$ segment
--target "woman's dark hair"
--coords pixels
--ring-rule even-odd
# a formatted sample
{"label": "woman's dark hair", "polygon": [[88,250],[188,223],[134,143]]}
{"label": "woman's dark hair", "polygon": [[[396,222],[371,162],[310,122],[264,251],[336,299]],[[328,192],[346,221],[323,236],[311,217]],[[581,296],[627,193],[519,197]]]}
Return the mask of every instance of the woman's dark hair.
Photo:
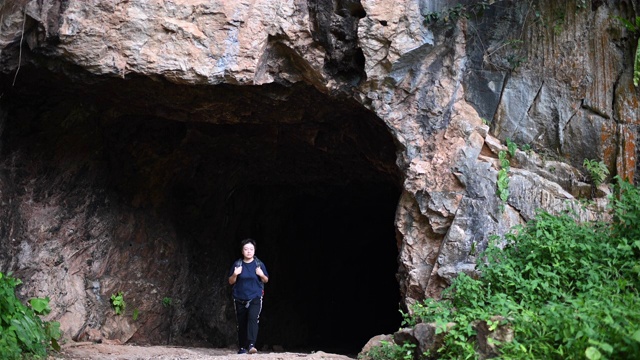
{"label": "woman's dark hair", "polygon": [[241,241],[241,248],[248,244],[252,244],[254,246],[254,250],[256,248],[256,244],[255,240],[251,239],[252,238],[248,238]]}

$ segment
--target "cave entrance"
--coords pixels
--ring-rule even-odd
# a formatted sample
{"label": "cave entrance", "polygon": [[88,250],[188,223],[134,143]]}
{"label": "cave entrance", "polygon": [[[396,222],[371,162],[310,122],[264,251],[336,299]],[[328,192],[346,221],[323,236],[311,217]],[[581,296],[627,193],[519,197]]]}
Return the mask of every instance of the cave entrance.
{"label": "cave entrance", "polygon": [[[278,344],[287,350],[318,350],[354,354],[374,335],[394,332],[399,325],[400,288],[396,279],[398,253],[394,216],[401,189],[401,175],[395,164],[396,145],[381,120],[353,100],[330,98],[309,85],[220,86],[184,86],[146,78],[120,79],[96,79],[85,74],[70,81],[62,76],[32,70],[21,72],[20,84],[6,92],[3,105],[7,119],[2,143],[5,157],[21,155],[25,159],[41,159],[42,169],[21,177],[57,177],[70,187],[66,191],[95,192],[98,187],[108,193],[110,210],[128,208],[133,216],[151,217],[174,230],[144,240],[119,231],[113,241],[140,248],[171,243],[185,259],[186,268],[153,259],[140,259],[160,268],[157,283],[178,302],[181,311],[155,330],[172,333],[168,338],[177,343],[201,340],[215,346],[230,346],[235,343],[235,321],[226,277],[233,260],[240,256],[239,241],[250,236],[257,241],[257,255],[267,266],[272,281],[266,285],[258,347],[271,349]],[[152,343],[161,338],[140,330],[133,341]],[[90,187],[79,187],[89,176],[94,180]],[[177,285],[170,281],[179,274],[185,284]],[[153,233],[154,222],[145,220],[143,224]]]}

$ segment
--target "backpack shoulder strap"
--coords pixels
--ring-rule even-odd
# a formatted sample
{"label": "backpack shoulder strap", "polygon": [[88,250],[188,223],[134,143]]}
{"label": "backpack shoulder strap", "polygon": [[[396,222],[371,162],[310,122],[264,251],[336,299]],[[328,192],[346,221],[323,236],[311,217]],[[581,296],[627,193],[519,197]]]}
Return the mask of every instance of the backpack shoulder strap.
{"label": "backpack shoulder strap", "polygon": [[239,259],[234,262],[234,267],[238,267],[242,266],[242,259]]}
{"label": "backpack shoulder strap", "polygon": [[[263,264],[258,258],[254,256],[254,259],[256,263],[256,267],[259,268],[263,268]],[[263,296],[264,294],[264,283],[261,281],[259,281],[260,286],[263,290]]]}

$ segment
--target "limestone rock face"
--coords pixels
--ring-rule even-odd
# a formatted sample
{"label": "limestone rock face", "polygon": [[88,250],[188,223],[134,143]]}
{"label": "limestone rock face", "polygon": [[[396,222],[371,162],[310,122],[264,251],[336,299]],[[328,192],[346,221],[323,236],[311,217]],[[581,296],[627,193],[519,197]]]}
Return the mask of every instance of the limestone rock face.
{"label": "limestone rock face", "polygon": [[[254,85],[283,81],[290,83],[304,81],[324,89],[337,86],[343,81],[357,83],[365,73],[357,64],[363,60],[357,45],[357,21],[364,13],[358,1],[342,1],[335,10],[331,2],[279,1],[106,1],[66,1],[52,0],[41,2],[25,2],[25,12],[35,29],[27,40],[31,49],[45,51],[53,56],[59,56],[96,74],[124,77],[128,74],[143,74],[163,77],[177,83],[212,84],[224,83]],[[20,6],[13,6],[8,22],[12,31],[18,31],[22,24]],[[5,44],[15,41],[15,37],[5,39]]]}
{"label": "limestone rock face", "polygon": [[[583,159],[601,159],[612,173],[638,181],[638,93],[632,83],[634,42],[615,16],[630,17],[639,12],[636,1],[593,1],[590,8],[578,8],[574,2],[539,1],[535,3],[504,0],[480,14],[469,7],[470,16],[444,21],[425,22],[425,14],[446,12],[457,1],[258,0],[216,1],[159,0],[101,1],[22,0],[0,4],[0,66],[6,90],[33,68],[64,75],[89,87],[105,79],[127,80],[144,78],[199,89],[183,93],[137,81],[136,91],[107,89],[93,96],[94,104],[118,97],[120,106],[102,115],[117,127],[130,123],[129,117],[143,114],[187,123],[248,124],[266,119],[265,110],[283,113],[284,123],[298,124],[313,107],[288,103],[288,99],[331,99],[358,116],[381,119],[394,142],[395,164],[402,180],[395,218],[398,253],[398,279],[404,306],[439,294],[460,271],[473,273],[475,261],[492,234],[503,234],[513,226],[530,220],[538,207],[552,212],[579,207],[577,198],[606,195],[606,188],[593,190],[582,166]],[[102,193],[83,193],[83,224],[75,224],[74,210],[64,206],[62,194],[27,195],[37,181],[16,180],[22,172],[10,170],[8,158],[1,179],[3,202],[12,203],[4,219],[20,226],[6,231],[0,245],[10,251],[0,259],[0,269],[22,270],[34,279],[23,295],[64,293],[51,317],[61,321],[68,335],[98,337],[92,329],[100,329],[106,339],[149,341],[155,328],[169,328],[169,338],[189,328],[188,305],[171,310],[172,326],[156,301],[166,293],[187,293],[193,271],[188,252],[176,241],[175,229],[155,216],[137,214],[136,206],[165,204],[161,193],[173,178],[186,179],[204,152],[193,152],[186,161],[161,154],[186,152],[181,146],[198,137],[215,136],[177,126],[167,132],[188,134],[183,138],[159,140],[149,152],[173,166],[173,173],[154,173],[142,156],[132,165],[152,172],[150,190],[131,201],[133,208],[112,206],[115,200]],[[107,320],[95,307],[108,305],[103,297],[124,282],[137,285],[139,310],[156,315],[146,323]],[[340,128],[349,118],[336,120],[341,136],[325,137],[316,125],[298,128],[290,148],[304,144],[337,157],[345,153],[335,146],[354,137],[361,130]],[[498,153],[508,152],[507,139],[521,147],[511,157],[509,200],[503,204],[497,195]],[[256,136],[255,147],[271,162],[266,144],[277,143],[278,133]],[[237,98],[224,91],[208,93],[201,88],[232,85],[246,90]],[[106,262],[135,266],[116,276],[104,271]],[[231,322],[228,308],[207,314],[213,323]],[[595,218],[607,204],[598,198],[596,210],[580,210],[584,220]],[[206,338],[225,337],[217,332],[233,331],[230,324],[219,329],[208,323]],[[395,173],[388,161],[368,159],[379,172]],[[74,273],[50,275],[59,264],[52,252]],[[216,195],[217,202],[228,201],[236,189],[230,184],[227,192]],[[252,92],[258,85],[271,89],[264,100]],[[88,134],[82,145],[101,143],[102,136]],[[223,308],[224,291],[215,290],[216,308]],[[140,258],[166,259],[161,264],[133,261]],[[154,101],[127,102],[142,93]],[[77,110],[96,117],[96,106]],[[326,123],[322,107],[313,123]],[[83,178],[91,189],[102,180]],[[358,141],[353,145],[375,148],[375,143]],[[70,170],[67,177],[79,176],[85,169]],[[2,123],[11,121],[3,104]],[[226,254],[215,253],[213,258],[223,263]],[[223,273],[225,264],[206,269]],[[122,251],[125,246],[136,246],[137,252]],[[89,164],[102,162],[94,153]],[[223,160],[210,151],[207,159]],[[298,91],[301,83],[314,90]],[[129,136],[112,131],[111,137]],[[159,265],[172,279],[158,272]],[[239,105],[247,97],[251,105]],[[59,201],[43,200],[58,195]]]}

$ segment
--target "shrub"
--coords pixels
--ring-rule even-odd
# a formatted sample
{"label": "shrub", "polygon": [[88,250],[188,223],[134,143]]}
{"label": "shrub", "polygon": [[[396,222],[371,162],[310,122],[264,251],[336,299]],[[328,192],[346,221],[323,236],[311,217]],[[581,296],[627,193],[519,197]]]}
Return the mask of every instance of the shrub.
{"label": "shrub", "polygon": [[406,360],[413,360],[416,346],[417,345],[407,342],[401,345],[398,345],[391,342],[382,341],[380,346],[373,347],[366,355],[373,360],[387,360],[391,359]]}
{"label": "shrub", "polygon": [[[616,198],[612,200],[613,223],[580,223],[570,214],[553,215],[540,211],[534,219],[525,225],[514,229],[502,239],[493,236],[491,246],[485,251],[477,269],[483,274],[478,280],[461,273],[444,293],[441,302],[429,299],[413,307],[414,318],[404,320],[408,323],[419,321],[437,323],[437,332],[444,332],[444,346],[438,350],[438,358],[477,358],[474,346],[475,331],[472,325],[475,320],[485,320],[493,327],[501,325],[488,322],[496,315],[501,315],[513,330],[515,336],[513,342],[502,344],[502,359],[623,359],[640,358],[640,191],[630,184],[618,180]],[[457,324],[448,331],[445,325],[451,321]],[[497,245],[498,241],[505,244],[501,250]]]}
{"label": "shrub", "polygon": [[506,142],[507,146],[509,155],[512,157],[515,157],[517,149],[517,144],[512,141],[508,138],[507,137]]}
{"label": "shrub", "polygon": [[30,300],[30,307],[20,302],[15,295],[15,288],[21,284],[21,280],[11,277],[10,273],[5,275],[0,272],[0,359],[45,358],[49,347],[59,350],[57,341],[61,335],[58,322],[49,322],[41,320],[39,316],[47,314],[51,311],[48,298],[35,298]]}
{"label": "shrub", "polygon": [[171,307],[173,305],[173,301],[172,298],[168,297],[164,297],[162,300],[163,306],[166,307]]}
{"label": "shrub", "polygon": [[119,292],[111,295],[110,301],[114,310],[117,316],[123,314],[126,306],[126,302],[124,300],[124,295],[122,291]]}
{"label": "shrub", "polygon": [[584,159],[583,166],[587,169],[595,187],[597,187],[603,183],[609,173],[609,171],[605,164],[601,161],[599,162],[594,160]]}
{"label": "shrub", "polygon": [[509,196],[509,181],[508,173],[510,168],[510,164],[509,160],[505,151],[500,151],[499,153],[500,169],[497,176],[497,183],[496,192],[498,196],[501,201],[501,211],[504,211],[504,205],[507,201]]}

